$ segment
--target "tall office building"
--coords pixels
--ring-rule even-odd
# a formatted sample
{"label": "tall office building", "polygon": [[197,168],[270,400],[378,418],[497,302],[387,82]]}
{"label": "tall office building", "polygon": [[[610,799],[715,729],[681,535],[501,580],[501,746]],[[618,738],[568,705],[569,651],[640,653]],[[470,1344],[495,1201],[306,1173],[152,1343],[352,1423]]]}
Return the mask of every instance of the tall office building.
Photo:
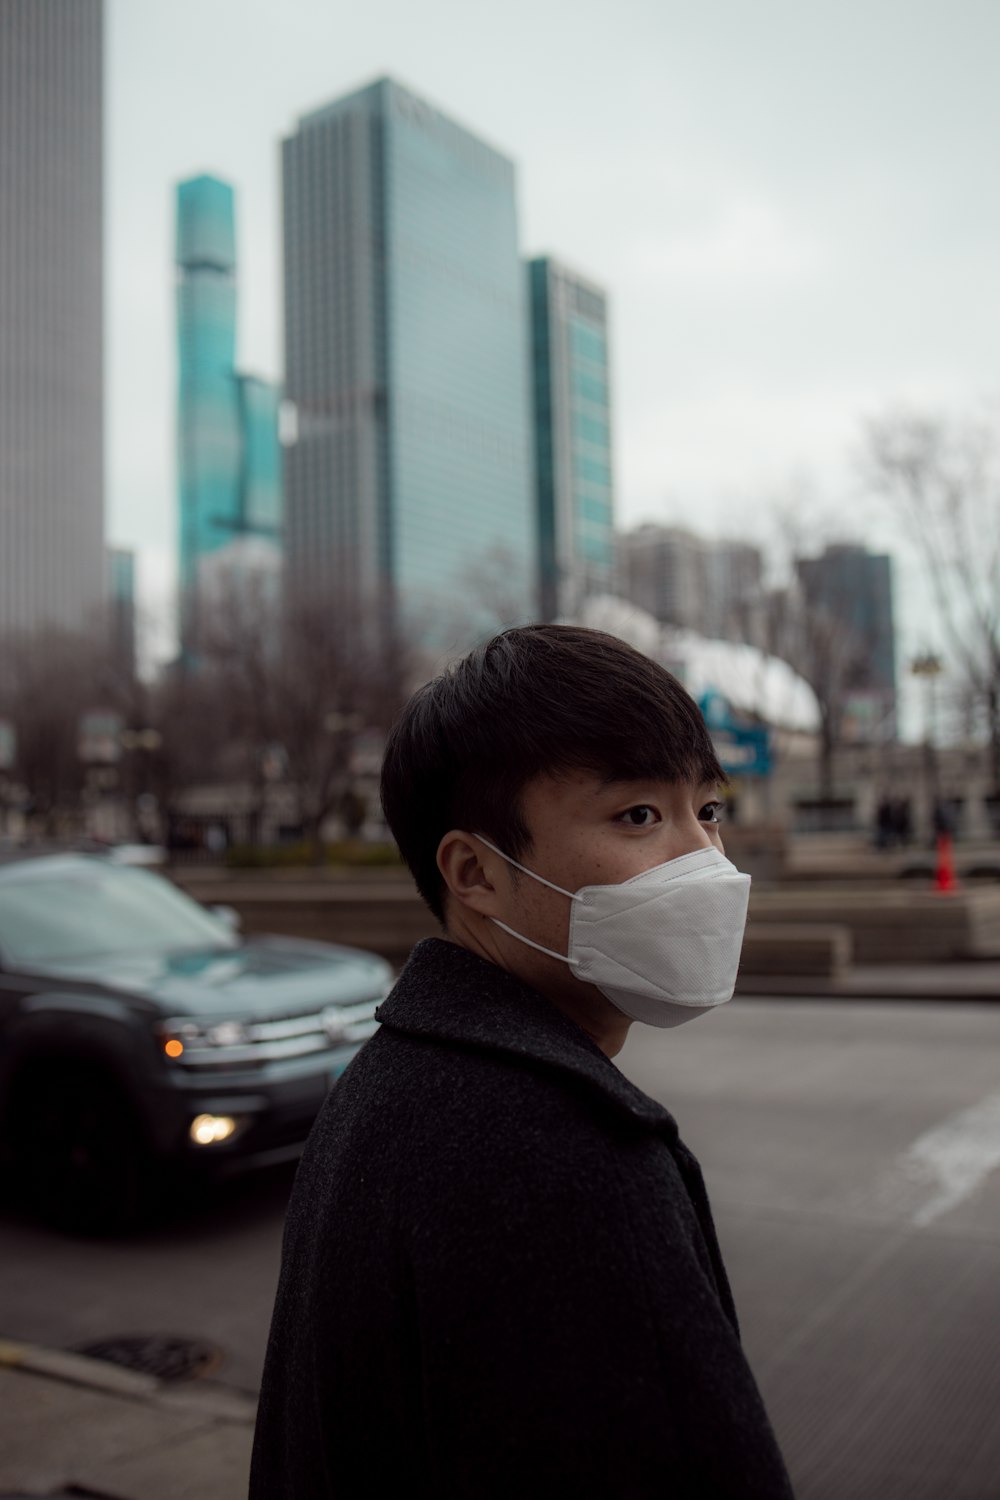
{"label": "tall office building", "polygon": [[752,640],[763,589],[763,559],[760,550],[751,544],[706,538],[680,527],[643,524],[618,538],[619,588],[624,597],[663,623],[685,627],[713,639]]}
{"label": "tall office building", "polygon": [[534,414],[536,504],[539,550],[539,592],[542,617],[575,616],[587,596],[613,591],[615,562],[606,296],[597,286],[545,256],[529,262]]}
{"label": "tall office building", "polygon": [[711,638],[738,641],[751,641],[755,638],[764,594],[764,568],[762,550],[750,543],[712,538],[705,559],[705,602],[700,630]]}
{"label": "tall office building", "polygon": [[620,590],[625,598],[663,623],[701,630],[707,581],[707,554],[710,546],[705,539],[683,528],[647,523],[621,535],[618,540]]}
{"label": "tall office building", "polygon": [[110,546],[107,550],[108,635],[110,662],[113,669],[121,680],[129,683],[136,675],[136,624],[135,555],[133,551]]}
{"label": "tall office building", "polygon": [[226,590],[239,589],[260,575],[270,582],[279,564],[282,511],[277,389],[236,369],[237,286],[234,194],[230,184],[204,174],[179,184],[177,191],[178,435],[181,636],[182,658],[192,659],[208,605],[217,606]]}
{"label": "tall office building", "polygon": [[398,84],[384,78],[303,118],[283,149],[286,342],[286,392],[297,413],[297,440],[286,451],[286,568],[292,594],[328,598],[332,606],[367,609],[438,645],[455,642],[455,621],[464,616],[473,630],[494,624],[496,614],[524,619],[535,613],[536,550],[533,519],[525,297],[517,240],[514,167],[505,157]]}
{"label": "tall office building", "polygon": [[68,628],[96,628],[104,597],[102,270],[103,165],[102,158],[103,0],[4,0],[0,8],[0,635],[55,624]]}
{"label": "tall office building", "polygon": [[871,554],[861,545],[829,544],[818,558],[800,558],[795,562],[799,585],[813,608],[820,608],[843,628],[842,653],[850,663],[850,689],[846,706],[847,732],[857,738],[888,738],[895,732],[896,698],[896,660],[893,603],[892,562],[890,556]]}

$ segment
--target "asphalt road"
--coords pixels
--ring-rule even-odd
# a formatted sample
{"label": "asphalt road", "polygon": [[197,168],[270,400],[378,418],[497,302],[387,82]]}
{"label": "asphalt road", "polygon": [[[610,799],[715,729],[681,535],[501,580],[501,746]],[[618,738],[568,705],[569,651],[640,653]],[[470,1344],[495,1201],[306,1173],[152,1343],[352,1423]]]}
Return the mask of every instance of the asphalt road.
{"label": "asphalt road", "polygon": [[[662,1034],[637,1027],[619,1063],[630,1076],[672,1110],[705,1170],[743,1324],[744,1340],[802,1500],[1000,1500],[1000,1007],[982,1005],[740,1000],[711,1017]],[[118,1243],[70,1240],[8,1215],[0,1219],[0,1336],[64,1347],[118,1334],[189,1334],[216,1343],[225,1359],[215,1378],[252,1390],[259,1375],[280,1250],[281,1217],[292,1175],[288,1171],[228,1187],[192,1205],[169,1228]]]}
{"label": "asphalt road", "polygon": [[743,1325],[744,1341],[802,1500],[999,1500],[1000,1482],[1000,1008],[982,1005],[739,1001],[720,1014],[667,1034],[636,1027],[620,1063],[636,1082],[671,1107],[705,1171]]}

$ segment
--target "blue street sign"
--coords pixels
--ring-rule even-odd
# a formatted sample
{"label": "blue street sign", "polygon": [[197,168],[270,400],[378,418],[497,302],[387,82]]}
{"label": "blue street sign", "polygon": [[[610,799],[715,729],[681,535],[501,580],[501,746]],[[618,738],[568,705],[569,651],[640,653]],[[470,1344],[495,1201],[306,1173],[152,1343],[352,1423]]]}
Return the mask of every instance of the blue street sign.
{"label": "blue street sign", "polygon": [[727,775],[756,776],[765,777],[771,774],[770,732],[767,727],[744,724],[735,718],[726,699],[716,691],[708,691],[701,699],[699,705],[710,731],[714,746],[720,762]]}

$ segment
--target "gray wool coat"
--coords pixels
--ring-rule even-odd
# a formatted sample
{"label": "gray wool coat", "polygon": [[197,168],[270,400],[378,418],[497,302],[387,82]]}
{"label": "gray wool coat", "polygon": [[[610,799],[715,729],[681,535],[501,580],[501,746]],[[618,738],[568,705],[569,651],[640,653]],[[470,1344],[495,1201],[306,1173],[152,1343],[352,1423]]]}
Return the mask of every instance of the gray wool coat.
{"label": "gray wool coat", "polygon": [[790,1500],[791,1488],[746,1357],[700,1171],[667,1111],[632,1085],[586,1035],[541,996],[493,964],[441,939],[420,943],[378,1015],[382,1024],[324,1103],[301,1162],[290,1204],[254,1446],[250,1500],[399,1496],[515,1500],[539,1495],[564,1500]]}

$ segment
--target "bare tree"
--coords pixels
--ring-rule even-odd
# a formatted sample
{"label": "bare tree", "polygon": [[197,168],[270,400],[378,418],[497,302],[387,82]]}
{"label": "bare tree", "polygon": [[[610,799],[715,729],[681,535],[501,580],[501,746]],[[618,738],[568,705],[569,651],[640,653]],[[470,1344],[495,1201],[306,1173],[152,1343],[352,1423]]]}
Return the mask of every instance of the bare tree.
{"label": "bare tree", "polygon": [[854,581],[846,568],[822,569],[822,586],[816,586],[812,557],[852,546],[839,519],[801,477],[784,500],[772,506],[768,515],[770,537],[763,548],[769,561],[769,581],[755,597],[749,593],[733,611],[734,628],[745,641],[788,663],[813,691],[818,710],[817,773],[819,795],[828,802],[835,795],[835,761],[844,740],[849,705],[853,695],[870,687],[873,645],[870,633],[859,625]]}
{"label": "bare tree", "polygon": [[282,726],[279,721],[279,691],[283,669],[284,620],[278,598],[262,579],[248,578],[222,592],[204,624],[201,687],[214,698],[217,737],[226,745],[228,768],[243,780],[250,792],[248,811],[251,839],[255,842],[266,805],[270,783],[267,758],[281,738]]}
{"label": "bare tree", "polygon": [[863,463],[872,486],[886,497],[922,559],[948,646],[978,701],[985,720],[993,789],[1000,794],[1000,449],[994,424],[896,410],[868,423]]}
{"label": "bare tree", "polygon": [[103,705],[100,698],[101,643],[98,637],[54,627],[16,636],[4,642],[0,680],[0,713],[14,725],[16,752],[15,772],[30,796],[29,812],[45,834],[56,834],[60,820],[76,815],[84,782],[84,769],[78,753],[81,718],[87,710]]}
{"label": "bare tree", "polygon": [[295,788],[301,820],[317,861],[322,855],[321,832],[324,821],[350,790],[352,752],[359,733],[366,729],[387,729],[406,695],[411,675],[412,649],[371,612],[341,610],[323,599],[291,602],[284,612],[279,670],[273,696],[276,734],[285,751],[288,783]]}
{"label": "bare tree", "polygon": [[217,683],[212,674],[183,672],[173,664],[148,688],[144,708],[145,726],[158,732],[159,744],[154,752],[145,751],[144,779],[155,796],[162,821],[168,833],[174,818],[178,796],[186,788],[219,779],[223,770],[223,757],[227,741]]}
{"label": "bare tree", "polygon": [[461,577],[460,603],[474,635],[484,635],[523,623],[528,615],[537,616],[537,583],[533,576],[525,577],[524,563],[510,547],[501,542],[494,542],[480,554],[470,559]]}
{"label": "bare tree", "polygon": [[762,620],[764,638],[756,642],[773,655],[787,661],[813,690],[819,712],[818,773],[820,797],[831,800],[835,791],[834,771],[836,754],[843,741],[846,708],[852,691],[864,685],[871,646],[846,618],[834,599],[818,599],[797,579],[787,586],[769,591],[757,616]]}
{"label": "bare tree", "polygon": [[295,795],[300,819],[317,861],[322,858],[321,829],[334,809],[351,804],[353,750],[361,731],[387,728],[407,692],[413,673],[413,653],[377,610],[315,598],[291,600],[281,605],[274,596],[241,588],[217,600],[204,624],[200,659],[191,675],[211,697],[216,737],[227,765],[251,788],[251,817],[262,814],[270,785],[268,762],[280,746],[284,783]]}

